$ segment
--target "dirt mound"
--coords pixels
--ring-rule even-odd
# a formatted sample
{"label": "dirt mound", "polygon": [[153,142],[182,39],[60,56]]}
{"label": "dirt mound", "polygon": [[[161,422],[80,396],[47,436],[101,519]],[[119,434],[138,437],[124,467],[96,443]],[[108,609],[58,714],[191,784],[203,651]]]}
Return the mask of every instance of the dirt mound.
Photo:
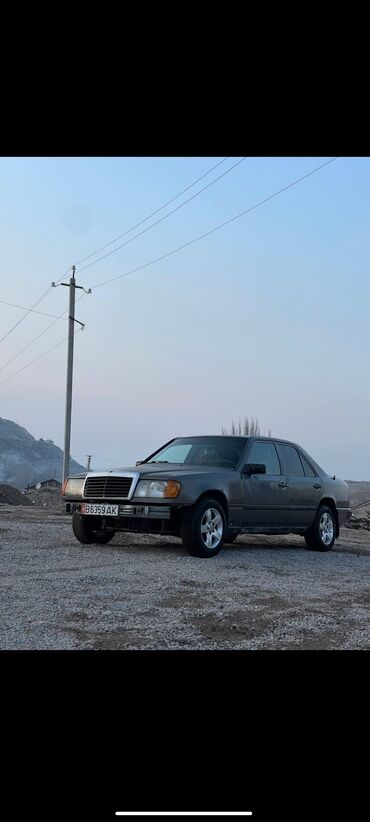
{"label": "dirt mound", "polygon": [[4,484],[0,484],[0,504],[21,505],[30,505],[31,503],[29,499],[25,496],[17,489],[10,485]]}
{"label": "dirt mound", "polygon": [[344,523],[344,527],[351,529],[357,529],[355,530],[361,529],[370,530],[370,514],[366,517],[359,517],[352,514],[351,518]]}
{"label": "dirt mound", "polygon": [[33,489],[25,493],[25,496],[30,503],[36,507],[41,507],[53,510],[52,511],[61,513],[65,511],[65,506],[62,499],[60,488],[46,487],[39,489]]}

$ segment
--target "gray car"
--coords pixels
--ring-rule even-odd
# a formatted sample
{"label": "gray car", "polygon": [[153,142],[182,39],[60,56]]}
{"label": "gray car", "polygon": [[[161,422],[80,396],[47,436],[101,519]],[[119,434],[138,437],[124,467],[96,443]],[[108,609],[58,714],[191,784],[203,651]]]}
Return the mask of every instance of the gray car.
{"label": "gray car", "polygon": [[198,436],[174,438],[144,460],[131,467],[101,472],[89,472],[69,477],[63,487],[63,497],[66,502],[66,512],[72,514],[73,533],[81,543],[108,543],[117,531],[173,535],[181,538],[189,554],[199,557],[214,557],[225,543],[233,542],[239,534],[301,534],[308,549],[328,552],[333,545],[342,524],[351,516],[348,487],[344,481],[328,475],[301,446],[285,440],[255,436]]}

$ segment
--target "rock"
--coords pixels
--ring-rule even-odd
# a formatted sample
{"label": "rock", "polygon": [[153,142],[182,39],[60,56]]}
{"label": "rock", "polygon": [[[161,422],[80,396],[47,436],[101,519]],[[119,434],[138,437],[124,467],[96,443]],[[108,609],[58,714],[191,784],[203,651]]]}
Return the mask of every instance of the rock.
{"label": "rock", "polygon": [[361,529],[370,530],[370,519],[367,517],[357,517],[354,515],[352,515],[351,518],[344,523],[345,528],[358,530]]}

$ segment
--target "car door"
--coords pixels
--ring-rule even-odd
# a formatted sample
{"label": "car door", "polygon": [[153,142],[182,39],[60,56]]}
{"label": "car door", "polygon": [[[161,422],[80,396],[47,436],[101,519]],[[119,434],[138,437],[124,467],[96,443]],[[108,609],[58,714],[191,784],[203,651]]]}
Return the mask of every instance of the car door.
{"label": "car door", "polygon": [[287,481],[288,485],[287,489],[290,509],[289,516],[290,524],[294,527],[307,527],[312,523],[319,502],[322,485],[322,481],[316,474],[314,470],[303,455],[295,446],[281,443],[278,443],[278,449],[280,458]]}
{"label": "car door", "polygon": [[266,468],[266,474],[243,475],[245,506],[243,518],[244,524],[253,527],[273,527],[284,526],[288,517],[289,509],[289,501],[287,495],[287,481],[283,475],[275,443],[264,440],[254,440],[246,456],[246,463],[264,464]]}

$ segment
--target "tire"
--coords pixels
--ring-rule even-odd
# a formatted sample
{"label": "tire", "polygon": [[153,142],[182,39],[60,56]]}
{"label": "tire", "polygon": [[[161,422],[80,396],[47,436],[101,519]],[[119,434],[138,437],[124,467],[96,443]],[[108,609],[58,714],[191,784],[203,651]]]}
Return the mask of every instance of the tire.
{"label": "tire", "polygon": [[325,552],[330,550],[334,544],[336,536],[336,525],[335,516],[331,508],[325,505],[321,505],[318,509],[313,524],[308,530],[305,535],[306,549]]}
{"label": "tire", "polygon": [[92,543],[104,544],[108,543],[113,537],[115,533],[114,531],[107,531],[100,529],[93,528],[93,523],[89,522],[87,517],[83,516],[76,511],[72,516],[72,526],[74,534],[80,543],[85,544],[94,544]]}
{"label": "tire", "polygon": [[183,544],[186,549],[191,556],[205,558],[210,558],[216,556],[222,548],[227,531],[225,511],[217,500],[210,498],[202,498],[194,507],[188,511],[184,512],[181,527],[181,536]]}

